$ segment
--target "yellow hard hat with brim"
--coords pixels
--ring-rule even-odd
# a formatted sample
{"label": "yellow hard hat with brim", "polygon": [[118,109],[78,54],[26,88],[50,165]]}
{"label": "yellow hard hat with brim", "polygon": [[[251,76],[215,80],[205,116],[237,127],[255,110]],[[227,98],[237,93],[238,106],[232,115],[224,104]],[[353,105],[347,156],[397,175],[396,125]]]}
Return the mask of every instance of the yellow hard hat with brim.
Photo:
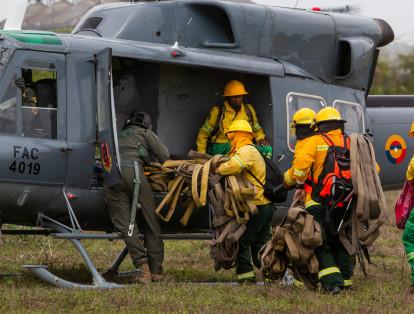
{"label": "yellow hard hat with brim", "polygon": [[248,94],[244,86],[241,82],[236,80],[232,80],[226,84],[223,95],[225,97],[239,96]]}
{"label": "yellow hard hat with brim", "polygon": [[292,118],[291,128],[292,127],[293,128],[297,125],[308,125],[311,127],[315,124],[315,120],[316,114],[312,109],[306,107],[300,109],[296,111]]}
{"label": "yellow hard hat with brim", "polygon": [[252,127],[251,127],[250,123],[245,120],[236,120],[234,121],[233,121],[229,127],[229,128],[226,133],[238,131],[253,133]]}
{"label": "yellow hard hat with brim", "polygon": [[318,112],[315,119],[317,124],[324,122],[333,121],[338,121],[345,122],[347,121],[343,120],[339,112],[335,108],[331,107],[325,107]]}

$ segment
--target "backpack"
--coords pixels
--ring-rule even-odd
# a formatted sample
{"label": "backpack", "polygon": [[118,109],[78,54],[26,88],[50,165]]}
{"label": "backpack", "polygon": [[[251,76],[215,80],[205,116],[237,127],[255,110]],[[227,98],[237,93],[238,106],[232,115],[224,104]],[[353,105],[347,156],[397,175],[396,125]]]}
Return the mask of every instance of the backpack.
{"label": "backpack", "polygon": [[414,193],[412,185],[409,181],[405,181],[403,188],[401,191],[399,196],[395,205],[395,213],[396,223],[398,228],[404,230],[407,221],[413,208],[414,204]]}
{"label": "backpack", "polygon": [[287,199],[288,191],[284,186],[284,182],[282,174],[280,170],[274,162],[268,158],[266,158],[263,154],[255,145],[250,145],[255,147],[262,157],[265,163],[266,172],[265,181],[264,185],[251,171],[247,170],[264,189],[264,195],[267,199],[273,203],[284,203]]}
{"label": "backpack", "polygon": [[323,204],[328,204],[334,207],[342,207],[344,204],[350,197],[353,193],[353,187],[351,177],[350,141],[348,136],[344,133],[344,146],[336,146],[328,136],[324,134],[320,134],[329,146],[328,152],[324,164],[322,173],[319,175],[317,183],[313,182],[312,199]]}

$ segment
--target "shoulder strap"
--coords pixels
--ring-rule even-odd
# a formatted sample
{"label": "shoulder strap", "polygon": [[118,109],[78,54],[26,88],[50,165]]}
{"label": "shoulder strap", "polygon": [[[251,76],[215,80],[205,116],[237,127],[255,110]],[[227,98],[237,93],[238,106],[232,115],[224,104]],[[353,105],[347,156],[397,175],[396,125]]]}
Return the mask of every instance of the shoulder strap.
{"label": "shoulder strap", "polygon": [[348,141],[350,140],[348,135],[345,133],[343,135],[344,144],[344,148],[349,150],[351,148],[349,147],[348,146]]}
{"label": "shoulder strap", "polygon": [[[336,146],[328,135],[323,133],[319,133],[330,146]],[[347,142],[349,138],[347,134],[345,132],[343,135],[344,148],[347,149],[349,149],[348,144]]]}
{"label": "shoulder strap", "polygon": [[211,141],[209,142],[214,143],[215,143],[218,133],[224,110],[224,104],[223,104],[214,106],[213,107],[219,107],[219,112],[216,119],[211,136],[210,135]]}
{"label": "shoulder strap", "polygon": [[[246,169],[249,174],[264,188],[265,188],[265,186],[252,172],[248,169]],[[266,163],[265,156],[259,151],[261,150],[258,150],[256,146],[252,144],[248,144],[248,145],[253,147],[259,152],[263,159],[264,159],[266,165]]]}
{"label": "shoulder strap", "polygon": [[335,146],[333,142],[329,137],[328,135],[323,133],[319,133],[323,138],[328,145],[331,146]]}
{"label": "shoulder strap", "polygon": [[254,122],[252,110],[250,106],[251,106],[250,104],[246,104],[245,106],[245,110],[248,117],[249,122],[253,127],[254,123]]}

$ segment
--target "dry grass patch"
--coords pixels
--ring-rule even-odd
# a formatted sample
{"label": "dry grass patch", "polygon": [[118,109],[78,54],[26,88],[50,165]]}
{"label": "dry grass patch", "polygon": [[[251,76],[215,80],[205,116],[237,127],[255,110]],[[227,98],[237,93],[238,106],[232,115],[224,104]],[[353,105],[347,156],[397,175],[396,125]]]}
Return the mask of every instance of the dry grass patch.
{"label": "dry grass patch", "polygon": [[[22,270],[21,265],[26,263],[46,264],[62,277],[82,282],[88,282],[90,277],[77,252],[72,248],[70,243],[45,237],[5,237],[5,244],[0,246],[0,275],[0,289],[0,313],[18,312],[59,313],[78,313],[82,312],[111,313],[141,312],[150,313],[170,312],[175,313],[214,313],[267,313],[271,312],[298,313],[413,313],[414,297],[408,294],[409,280],[409,271],[403,258],[404,254],[401,242],[401,231],[394,226],[393,205],[397,193],[387,193],[389,207],[388,212],[387,224],[383,227],[381,236],[371,249],[372,265],[367,266],[369,276],[365,278],[357,265],[354,281],[354,289],[338,296],[332,296],[284,286],[278,283],[264,286],[248,285],[235,286],[230,283],[208,284],[200,282],[220,281],[229,282],[235,280],[234,271],[224,271],[214,272],[208,248],[204,241],[166,241],[166,251],[165,270],[167,277],[166,282],[146,286],[132,285],[127,288],[107,291],[90,291],[58,289],[45,284]],[[104,271],[109,266],[123,246],[121,241],[84,241],[86,248],[100,271]],[[133,268],[129,259],[121,266],[124,270]]]}

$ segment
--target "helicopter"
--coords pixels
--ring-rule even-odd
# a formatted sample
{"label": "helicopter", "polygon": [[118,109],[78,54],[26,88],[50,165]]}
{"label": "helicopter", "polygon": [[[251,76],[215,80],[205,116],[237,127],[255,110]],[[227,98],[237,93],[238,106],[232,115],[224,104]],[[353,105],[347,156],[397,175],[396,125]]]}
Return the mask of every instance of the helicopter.
{"label": "helicopter", "polygon": [[[168,147],[173,157],[182,158],[194,145],[196,135],[212,104],[220,102],[223,85],[231,79],[243,81],[249,92],[248,101],[253,104],[273,150],[273,158],[282,170],[288,169],[292,159],[296,139],[289,126],[294,112],[301,107],[309,107],[317,111],[326,106],[336,107],[347,121],[346,132],[370,133],[376,124],[369,117],[366,102],[380,49],[394,39],[392,28],[383,20],[344,14],[336,14],[215,0],[174,0],[162,2],[118,3],[97,6],[87,13],[70,34],[21,30],[21,6],[0,32],[0,223],[35,227],[27,230],[0,229],[3,235],[27,234],[48,236],[69,241],[76,247],[92,275],[92,284],[74,283],[54,275],[44,265],[23,265],[45,282],[64,288],[114,288],[120,285],[106,281],[98,271],[81,243],[85,239],[120,239],[119,235],[112,232],[112,225],[103,197],[102,188],[103,180],[110,184],[120,179],[117,134],[132,110],[146,111],[153,119],[153,129]],[[196,209],[186,227],[180,226],[177,219],[162,224],[164,239],[210,239],[213,233],[211,207]],[[36,106],[25,100],[24,90],[15,85],[22,77],[38,94]],[[389,185],[400,183],[403,175],[402,162],[400,174],[383,166],[382,176],[390,176]],[[116,272],[128,253],[123,249],[110,268]],[[33,114],[38,122],[32,127]],[[97,147],[102,159],[96,159]],[[288,203],[279,206],[287,210]]]}

